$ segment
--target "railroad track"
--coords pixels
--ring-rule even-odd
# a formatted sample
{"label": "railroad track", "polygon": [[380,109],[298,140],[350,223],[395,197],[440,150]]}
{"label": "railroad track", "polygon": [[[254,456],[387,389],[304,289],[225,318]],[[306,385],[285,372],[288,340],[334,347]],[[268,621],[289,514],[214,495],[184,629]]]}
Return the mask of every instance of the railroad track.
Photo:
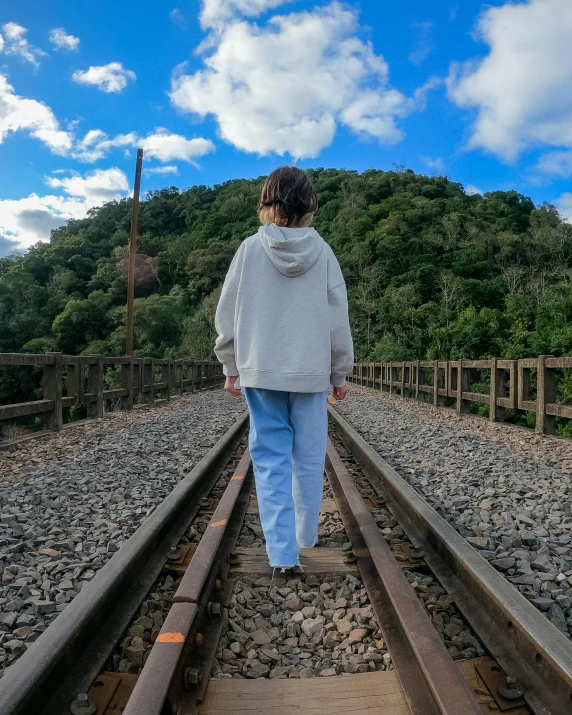
{"label": "railroad track", "polygon": [[[304,550],[300,559],[306,571],[294,580],[272,579],[263,548],[237,546],[244,523],[257,512],[250,455],[241,448],[247,427],[246,414],[236,423],[26,653],[6,673],[0,684],[0,715],[59,715],[70,712],[88,715],[224,715],[231,712],[243,715],[345,713],[376,715],[464,715],[497,711],[513,714],[559,715],[572,712],[572,644],[427,504],[331,407],[331,435],[325,464],[329,493],[322,510],[340,521],[344,544]],[[145,598],[166,572],[173,586],[168,612],[160,627],[136,617]],[[136,631],[153,641],[136,672],[118,672],[108,669],[118,662],[117,645]],[[454,662],[455,631],[469,632],[477,646],[460,654],[488,653]],[[378,525],[383,521],[401,526],[388,540]],[[302,664],[316,662],[318,651],[324,666],[320,674]],[[250,628],[239,629],[233,619],[241,612]],[[439,615],[440,604],[457,610],[452,617]],[[446,638],[437,631],[447,622],[453,625]],[[431,585],[430,598],[423,601],[424,580]],[[346,593],[355,603],[333,595]]]}

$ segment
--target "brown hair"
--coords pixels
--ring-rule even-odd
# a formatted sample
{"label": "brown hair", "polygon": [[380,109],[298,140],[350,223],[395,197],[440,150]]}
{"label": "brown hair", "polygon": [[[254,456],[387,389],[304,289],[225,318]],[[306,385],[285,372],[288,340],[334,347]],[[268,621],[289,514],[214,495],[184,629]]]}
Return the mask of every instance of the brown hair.
{"label": "brown hair", "polygon": [[306,172],[296,167],[284,166],[275,170],[267,177],[263,187],[258,210],[259,217],[262,223],[275,223],[280,226],[308,226],[311,222],[318,205],[316,192]]}

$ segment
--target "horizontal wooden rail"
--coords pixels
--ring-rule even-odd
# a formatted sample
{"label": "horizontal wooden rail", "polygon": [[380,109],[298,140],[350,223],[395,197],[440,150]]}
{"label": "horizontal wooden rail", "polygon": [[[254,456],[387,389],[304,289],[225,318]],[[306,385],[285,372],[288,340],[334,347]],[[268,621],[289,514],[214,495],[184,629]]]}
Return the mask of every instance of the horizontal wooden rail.
{"label": "horizontal wooden rail", "polygon": [[[0,405],[0,421],[40,414],[46,430],[60,430],[64,421],[64,410],[74,407],[85,406],[87,419],[102,417],[109,409],[131,410],[137,403],[152,404],[169,400],[172,396],[214,388],[224,383],[223,367],[218,362],[162,359],[149,358],[113,357],[99,355],[83,356],[71,356],[58,353],[39,354],[0,353],[0,370],[5,367],[34,367],[42,370],[41,399],[5,405]],[[116,371],[113,381],[106,380],[107,370]]]}
{"label": "horizontal wooden rail", "polygon": [[[469,413],[472,401],[489,405],[489,421],[504,422],[506,409],[529,411],[536,413],[536,432],[540,434],[556,434],[556,417],[572,419],[572,405],[558,404],[556,394],[556,369],[572,369],[572,357],[539,356],[533,359],[512,360],[500,359],[448,361],[412,361],[369,363],[355,363],[348,381],[402,397],[425,401],[425,395],[431,395],[434,407],[444,407],[446,398],[454,398],[458,414]],[[471,390],[471,370],[488,372],[489,392],[475,392]],[[531,371],[536,372],[536,400],[531,399]]]}

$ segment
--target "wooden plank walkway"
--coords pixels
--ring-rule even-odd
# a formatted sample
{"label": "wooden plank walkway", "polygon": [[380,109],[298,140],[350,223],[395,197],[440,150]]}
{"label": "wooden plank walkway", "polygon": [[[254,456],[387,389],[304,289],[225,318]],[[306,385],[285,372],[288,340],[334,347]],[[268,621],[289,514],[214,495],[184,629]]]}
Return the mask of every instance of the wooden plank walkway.
{"label": "wooden plank walkway", "polygon": [[[344,575],[348,573],[358,573],[357,564],[348,564],[343,561],[344,553],[341,548],[318,548],[300,549],[300,560],[305,574],[317,574]],[[236,552],[240,558],[240,562],[237,566],[233,566],[230,571],[230,577],[240,574],[253,575],[269,575],[273,572],[269,564],[265,547],[259,548],[237,548]]]}
{"label": "wooden plank walkway", "polygon": [[198,710],[199,715],[289,715],[301,715],[411,715],[395,671],[389,671],[326,678],[290,679],[260,679],[254,680],[230,679],[210,680],[205,700]]}
{"label": "wooden plank walkway", "polygon": [[[201,715],[303,715],[411,715],[395,670],[324,678],[296,679],[218,679],[210,680],[204,701],[195,712]],[[491,713],[489,705],[493,700],[475,668],[474,661],[462,661],[458,665],[464,678],[475,695],[484,713]],[[511,709],[511,715],[529,715],[528,708]],[[188,715],[183,707],[180,715]]]}

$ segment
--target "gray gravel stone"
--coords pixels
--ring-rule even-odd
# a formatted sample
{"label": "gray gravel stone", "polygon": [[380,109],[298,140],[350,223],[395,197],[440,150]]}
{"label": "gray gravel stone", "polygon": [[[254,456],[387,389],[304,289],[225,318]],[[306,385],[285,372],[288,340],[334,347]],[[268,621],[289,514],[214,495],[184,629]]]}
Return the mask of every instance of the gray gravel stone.
{"label": "gray gravel stone", "polygon": [[[362,435],[428,502],[444,518],[530,600],[548,614],[554,604],[559,610],[552,612],[562,631],[569,635],[572,631],[572,449],[569,443],[547,439],[507,426],[462,419],[446,411],[433,411],[432,407],[351,385],[349,397],[336,408]],[[392,533],[393,524],[381,525],[384,535]]]}
{"label": "gray gravel stone", "polygon": [[[162,407],[112,414],[103,419],[76,426],[9,452],[0,452],[0,600],[4,612],[0,617],[0,629],[10,635],[14,629],[30,626],[44,630],[136,530],[245,409],[244,399],[233,400],[220,390],[183,397]],[[13,647],[0,649],[0,673],[23,652],[22,641]],[[140,656],[130,649],[128,663],[132,664]]]}
{"label": "gray gravel stone", "polygon": [[[228,627],[224,626],[211,675],[218,678],[226,677],[269,678],[327,677],[345,673],[385,670],[393,666],[380,632],[361,580],[348,573],[347,577],[335,576],[321,582],[315,575],[302,575],[286,580],[280,577],[260,585],[260,581],[246,577],[236,582],[229,610]],[[301,610],[284,610],[284,595],[292,601],[296,598],[302,605]],[[237,642],[237,632],[246,633],[247,641],[243,644]],[[282,619],[273,627],[273,616],[279,614]],[[337,631],[341,623],[344,634]],[[367,651],[368,661],[363,657]]]}

